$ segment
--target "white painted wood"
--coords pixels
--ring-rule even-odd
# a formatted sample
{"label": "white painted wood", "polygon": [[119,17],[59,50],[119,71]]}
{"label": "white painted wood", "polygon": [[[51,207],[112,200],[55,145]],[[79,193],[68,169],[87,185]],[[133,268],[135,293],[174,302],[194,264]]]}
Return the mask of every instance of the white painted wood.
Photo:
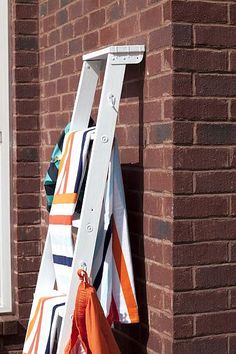
{"label": "white painted wood", "polygon": [[49,231],[48,230],[43,253],[41,263],[36,286],[35,293],[38,297],[39,294],[45,294],[45,290],[46,288],[48,292],[49,291],[53,290],[55,283],[55,274],[52,255],[51,244],[49,233]]}
{"label": "white painted wood", "polygon": [[70,131],[79,130],[85,130],[88,126],[90,116],[93,102],[100,68],[101,63],[98,61],[91,63],[84,62],[82,69],[76,97],[71,121]]}
{"label": "white painted wood", "polygon": [[[105,73],[99,108],[95,135],[88,173],[86,186],[81,213],[80,223],[77,235],[72,267],[72,277],[67,300],[64,317],[62,321],[61,332],[58,345],[57,354],[63,354],[64,347],[68,340],[71,330],[72,318],[77,290],[79,282],[77,271],[83,262],[87,265],[87,271],[90,276],[97,234],[105,187],[114,136],[117,116],[126,65],[112,65],[113,54],[108,54],[108,56]],[[114,107],[111,103],[109,97],[112,95],[115,98]]]}
{"label": "white painted wood", "polygon": [[0,105],[1,109],[0,126],[1,137],[0,146],[0,313],[12,312],[11,279],[11,255],[10,232],[10,159],[9,136],[9,49],[8,38],[9,34],[8,29],[8,0],[0,0],[0,50],[1,48],[0,57]]}

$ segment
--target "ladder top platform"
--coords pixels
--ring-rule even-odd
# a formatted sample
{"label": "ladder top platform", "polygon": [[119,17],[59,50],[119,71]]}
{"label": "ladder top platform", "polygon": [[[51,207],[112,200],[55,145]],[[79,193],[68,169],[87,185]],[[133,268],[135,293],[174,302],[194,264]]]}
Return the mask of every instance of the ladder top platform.
{"label": "ladder top platform", "polygon": [[93,52],[83,55],[83,59],[84,61],[95,60],[104,60],[106,59],[108,54],[121,55],[135,55],[133,54],[140,55],[140,53],[142,56],[145,50],[145,46],[143,45],[125,45],[123,46],[112,46]]}

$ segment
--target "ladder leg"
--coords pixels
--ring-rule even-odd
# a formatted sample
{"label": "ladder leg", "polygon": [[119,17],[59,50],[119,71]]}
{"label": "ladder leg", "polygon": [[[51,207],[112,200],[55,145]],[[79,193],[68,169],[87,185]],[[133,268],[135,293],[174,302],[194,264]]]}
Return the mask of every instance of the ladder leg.
{"label": "ladder leg", "polygon": [[45,289],[47,289],[47,291],[53,290],[55,283],[55,274],[52,256],[51,244],[49,231],[48,231],[44,247],[38,278],[36,287],[35,294],[40,294],[44,292],[45,294]]}
{"label": "ladder leg", "polygon": [[81,221],[77,236],[72,267],[72,277],[66,304],[65,313],[62,322],[61,331],[57,350],[57,354],[63,354],[65,346],[69,338],[71,330],[72,319],[77,289],[79,283],[77,271],[82,262],[86,262],[88,274],[90,274],[98,229],[100,216],[105,188],[108,169],[114,137],[116,123],[126,64],[116,65],[112,64],[113,54],[108,54],[103,86],[101,96],[98,114],[96,130],[90,162],[85,192],[81,214]]}
{"label": "ladder leg", "polygon": [[81,75],[79,83],[73,111],[72,115],[70,131],[78,130],[85,130],[88,126],[90,116],[93,102],[101,63],[100,61],[94,61],[90,63],[84,61],[83,65]]}

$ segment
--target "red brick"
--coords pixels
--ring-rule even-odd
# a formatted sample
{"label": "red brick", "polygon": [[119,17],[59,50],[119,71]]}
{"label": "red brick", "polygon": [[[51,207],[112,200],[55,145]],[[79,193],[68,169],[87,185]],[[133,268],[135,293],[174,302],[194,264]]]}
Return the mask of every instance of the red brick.
{"label": "red brick", "polygon": [[192,222],[187,220],[179,221],[181,220],[175,220],[173,224],[173,239],[175,243],[180,243],[189,242],[193,241],[193,229]]}
{"label": "red brick", "polygon": [[38,49],[38,38],[35,36],[17,36],[15,40],[15,49],[18,50],[29,50],[33,51]]}
{"label": "red brick", "polygon": [[147,343],[148,347],[156,353],[161,353],[162,351],[163,346],[162,345],[162,338],[157,332],[151,331],[150,330],[148,337],[148,341]]}
{"label": "red brick", "polygon": [[58,13],[57,11],[56,18],[56,25],[59,26],[60,26],[64,24],[68,21],[68,13],[67,9],[64,9],[60,10]]}
{"label": "red brick", "polygon": [[49,111],[52,112],[56,112],[60,110],[60,97],[53,97],[49,99]]}
{"label": "red brick", "polygon": [[173,290],[178,291],[189,290],[193,289],[194,285],[193,284],[193,274],[192,269],[188,267],[184,268],[185,267],[177,268],[175,266],[173,273]]}
{"label": "red brick", "polygon": [[174,69],[180,71],[190,71],[205,72],[209,72],[228,71],[228,57],[226,52],[212,51],[197,49],[196,50],[190,49],[189,50],[183,49],[176,49],[173,53],[173,61]]}
{"label": "red brick", "polygon": [[150,305],[151,306],[158,309],[162,309],[163,307],[163,293],[160,289],[149,284],[146,289],[145,292],[147,291],[147,298],[148,302]]}
{"label": "red brick", "polygon": [[236,272],[235,274],[236,269],[235,265],[226,265],[208,266],[210,265],[202,267],[196,268],[195,272],[196,288],[206,288],[204,289],[219,287],[234,286],[236,281]]}
{"label": "red brick", "polygon": [[30,272],[29,273],[25,273],[19,274],[19,273],[17,274],[18,284],[19,289],[26,288],[26,287],[30,287],[30,288],[35,286],[36,284],[38,274],[33,272],[28,271]]}
{"label": "red brick", "polygon": [[17,19],[27,19],[36,18],[38,14],[38,9],[37,4],[21,4],[23,5],[18,4],[15,8],[16,14]]}
{"label": "red brick", "polygon": [[202,264],[209,264],[222,263],[227,262],[228,258],[228,243],[206,243],[187,245],[176,245],[173,250],[173,262],[175,266],[182,266]]}
{"label": "red brick", "polygon": [[172,190],[172,176],[171,172],[165,171],[151,171],[150,174],[150,189],[155,192],[171,192]]}
{"label": "red brick", "polygon": [[236,24],[236,5],[234,4],[230,4],[230,23],[232,24]]}
{"label": "red brick", "polygon": [[194,22],[201,23],[227,23],[227,5],[225,4],[210,3],[201,1],[196,2],[194,1],[185,2],[179,1],[174,0],[172,6],[172,20],[175,22],[181,22],[179,21],[185,22],[196,23]]}
{"label": "red brick", "polygon": [[147,168],[159,168],[163,167],[163,156],[162,149],[157,147],[153,148],[146,148],[144,151],[144,167]]}
{"label": "red brick", "polygon": [[22,67],[26,66],[27,67],[34,66],[38,64],[38,58],[37,53],[33,52],[18,52],[16,57],[15,58],[15,63],[17,67]]}
{"label": "red brick", "polygon": [[227,101],[222,99],[206,98],[175,98],[173,102],[173,114],[175,119],[188,120],[211,121],[226,120],[228,117],[228,105]]}
{"label": "red brick", "polygon": [[162,67],[161,68],[162,57],[160,53],[156,53],[152,55],[151,55],[146,58],[147,71],[147,75],[149,76],[153,76],[158,74],[161,73]]}
{"label": "red brick", "polygon": [[26,302],[32,303],[34,291],[34,288],[29,288],[27,289],[22,289],[18,290],[18,294],[19,302],[21,302],[28,303]]}
{"label": "red brick", "polygon": [[173,334],[173,320],[171,316],[161,312],[157,312],[151,311],[150,316],[150,323],[151,327],[156,329],[159,333],[165,333],[170,336]]}
{"label": "red brick", "polygon": [[38,256],[41,254],[41,247],[40,242],[36,241],[37,242],[34,241],[30,242],[24,242],[18,243],[17,248],[17,252],[18,256]]}
{"label": "red brick", "polygon": [[176,147],[174,151],[174,167],[177,169],[203,170],[227,168],[229,165],[229,151],[225,148],[204,148],[200,147],[188,148]]}
{"label": "red brick", "polygon": [[143,211],[148,214],[155,216],[159,215],[158,216],[162,214],[162,203],[159,197],[158,199],[157,196],[153,194],[149,193],[145,193],[143,197]]}
{"label": "red brick", "polygon": [[173,180],[173,190],[175,194],[192,194],[193,192],[193,174],[190,172],[175,171],[174,173]]}
{"label": "red brick", "polygon": [[227,145],[231,145],[235,144],[236,140],[235,135],[236,130],[236,126],[233,122],[232,124],[227,123],[225,124],[198,124],[196,128],[196,142],[203,145],[221,145],[219,144]]}
{"label": "red brick", "polygon": [[124,15],[124,2],[122,1],[120,2],[112,2],[106,10],[106,21],[110,23],[111,22],[119,19],[123,17]]}
{"label": "red brick", "polygon": [[176,47],[187,47],[192,46],[192,25],[188,24],[177,23],[173,23],[172,30],[173,45]]}
{"label": "red brick", "polygon": [[32,307],[31,304],[30,304],[24,303],[26,304],[19,304],[19,315],[21,319],[28,319],[30,315],[31,307]]}
{"label": "red brick", "polygon": [[234,97],[236,93],[236,83],[235,76],[221,75],[220,76],[216,75],[202,75],[200,74],[196,76],[196,91],[197,95],[201,96],[230,97]]}
{"label": "red brick", "polygon": [[26,162],[35,162],[39,160],[39,152],[38,148],[34,147],[22,147],[17,149],[17,161]]}
{"label": "red brick", "polygon": [[100,35],[100,41],[101,45],[107,45],[115,42],[116,40],[117,42],[118,32],[118,28],[117,24],[115,24],[106,27],[102,29],[101,28]]}
{"label": "red brick", "polygon": [[67,23],[69,24],[64,25],[61,30],[61,37],[62,41],[63,41],[73,38],[73,25],[71,23]]}
{"label": "red brick", "polygon": [[174,202],[174,214],[176,218],[194,218],[214,216],[227,216],[228,214],[229,202],[228,197],[224,196],[206,196],[184,197],[176,196]]}
{"label": "red brick", "polygon": [[30,209],[39,208],[40,206],[40,200],[39,195],[35,194],[36,195],[30,194],[22,194],[24,195],[19,195],[17,198],[17,204],[18,208],[26,209]]}
{"label": "red brick", "polygon": [[18,259],[18,268],[20,273],[25,272],[32,272],[37,271],[39,270],[40,260],[41,262],[41,257],[36,256],[34,257],[26,257],[24,258],[22,257]]}
{"label": "red brick", "polygon": [[75,36],[79,36],[86,32],[88,29],[88,17],[84,17],[77,19],[75,23],[74,24],[74,30]]}
{"label": "red brick", "polygon": [[193,337],[193,317],[191,316],[176,316],[173,318],[174,324],[174,338],[178,339],[183,338]]}
{"label": "red brick", "polygon": [[34,161],[33,163],[27,162],[19,162],[21,163],[17,163],[16,169],[18,178],[19,177],[38,177],[40,174],[40,167],[37,161],[36,164]]}
{"label": "red brick", "polygon": [[193,124],[184,122],[175,122],[173,126],[173,142],[176,144],[184,145],[185,144],[192,144],[193,140]]}
{"label": "red brick", "polygon": [[136,0],[135,2],[133,1],[127,1],[126,4],[126,9],[125,7],[126,13],[128,13],[135,12],[140,10],[145,7],[146,3],[146,0]]}
{"label": "red brick", "polygon": [[170,25],[166,25],[168,26],[162,27],[159,29],[151,32],[149,38],[149,50],[155,50],[160,49],[164,47],[170,47],[171,45],[172,39],[172,28]]}
{"label": "red brick", "polygon": [[96,48],[98,44],[98,32],[96,31],[90,33],[85,35],[83,39],[83,45],[85,50],[91,50],[92,48]]}
{"label": "red brick", "polygon": [[28,19],[20,20],[17,19],[15,22],[15,33],[18,34],[24,34],[24,35],[28,34],[33,35],[31,34],[36,34],[38,29],[37,26],[37,21],[32,21],[31,19],[27,20]]}
{"label": "red brick", "polygon": [[204,46],[218,48],[231,48],[231,49],[236,47],[236,28],[234,27],[212,26],[206,26],[196,25],[195,28],[195,43],[198,47],[199,45]]}
{"label": "red brick", "polygon": [[48,2],[48,13],[53,12],[58,9],[59,9],[59,0],[51,0],[49,1]]}
{"label": "red brick", "polygon": [[145,123],[154,122],[160,121],[162,117],[161,116],[161,102],[156,100],[155,101],[147,102],[144,103],[143,112],[143,118]]}
{"label": "red brick", "polygon": [[72,55],[80,53],[82,50],[82,40],[77,38],[78,39],[71,40],[69,43],[69,54]]}
{"label": "red brick", "polygon": [[72,20],[77,18],[81,16],[83,12],[83,2],[81,1],[76,1],[76,2],[71,4],[68,8],[69,18],[69,20]]}
{"label": "red brick", "polygon": [[173,273],[171,268],[168,268],[164,266],[159,265],[152,263],[151,265],[150,263],[149,274],[149,278],[148,280],[153,283],[160,286],[171,289],[172,288],[173,280]]}
{"label": "red brick", "polygon": [[60,33],[58,29],[55,30],[49,33],[49,46],[52,46],[60,42]]}
{"label": "red brick", "polygon": [[[118,28],[119,38],[126,38],[130,36],[132,36],[138,32],[139,28],[139,23],[138,16],[136,15],[129,17],[129,18],[119,22]],[[115,34],[114,35],[115,37]]]}
{"label": "red brick", "polygon": [[153,8],[151,8],[145,11],[140,13],[140,27],[141,31],[143,31],[155,28],[160,27],[162,20],[162,6],[160,5]]}
{"label": "red brick", "polygon": [[68,55],[68,43],[63,43],[61,44],[56,46],[56,60],[63,59],[67,57]]}
{"label": "red brick", "polygon": [[34,130],[38,131],[39,129],[39,127],[38,116],[18,116],[18,117],[16,121],[16,127],[17,131],[22,131],[27,130],[34,131]]}
{"label": "red brick", "polygon": [[234,336],[230,336],[229,339],[229,354],[234,354],[236,349],[236,337]]}
{"label": "red brick", "polygon": [[17,240],[20,241],[29,241],[40,240],[40,235],[41,237],[40,231],[41,231],[39,226],[18,226],[17,229]]}
{"label": "red brick", "polygon": [[97,0],[86,0],[85,4],[84,5],[84,11],[85,13],[90,12],[97,9],[99,6],[99,1]]}
{"label": "red brick", "polygon": [[192,94],[192,76],[191,74],[175,73],[173,76],[173,84],[172,82],[173,90],[172,88],[173,95],[178,96],[191,96]]}
{"label": "red brick", "polygon": [[195,239],[196,241],[213,240],[232,240],[236,238],[236,220],[232,219],[215,219],[211,220],[198,220],[194,221]]}
{"label": "red brick", "polygon": [[56,86],[57,88],[57,93],[61,94],[62,93],[68,92],[68,78],[60,78],[62,79],[58,79],[57,82]]}
{"label": "red brick", "polygon": [[105,22],[105,9],[100,9],[96,11],[89,14],[89,30],[93,30],[99,28],[103,26]]}
{"label": "red brick", "polygon": [[144,241],[144,255],[145,259],[148,259],[154,261],[158,263],[163,263],[163,250],[162,243],[160,242],[155,242],[157,241],[146,237]]}
{"label": "red brick", "polygon": [[218,172],[206,172],[196,173],[195,178],[195,192],[198,193],[226,193],[235,192],[236,188],[236,179],[235,181],[236,176],[235,172],[220,171]]}
{"label": "red brick", "polygon": [[170,96],[172,93],[172,75],[170,74],[166,74],[168,75],[164,75],[157,78],[151,79],[149,81],[149,96],[153,98],[156,97],[166,96]]}
{"label": "red brick", "polygon": [[191,353],[192,354],[227,354],[228,342],[228,341],[227,337],[223,336],[224,337],[216,336],[218,337],[196,338],[187,340],[177,341],[174,343],[173,348],[175,354]]}
{"label": "red brick", "polygon": [[236,316],[236,312],[227,312],[223,313],[211,314],[203,315],[199,315],[196,319],[196,333],[197,335],[218,334],[233,332],[236,330],[236,320],[235,322]]}
{"label": "red brick", "polygon": [[44,33],[46,33],[50,31],[51,30],[55,29],[56,25],[56,17],[54,15],[50,15],[52,16],[49,16],[44,19],[43,18],[42,24]]}

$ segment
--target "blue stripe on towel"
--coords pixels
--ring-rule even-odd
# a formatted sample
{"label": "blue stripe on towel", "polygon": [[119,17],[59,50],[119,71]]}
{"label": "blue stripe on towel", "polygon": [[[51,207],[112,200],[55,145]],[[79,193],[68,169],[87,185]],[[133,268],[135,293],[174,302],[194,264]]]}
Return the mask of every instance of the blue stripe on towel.
{"label": "blue stripe on towel", "polygon": [[53,255],[53,263],[56,264],[64,265],[70,267],[71,267],[73,259],[72,257],[68,257],[59,255]]}

